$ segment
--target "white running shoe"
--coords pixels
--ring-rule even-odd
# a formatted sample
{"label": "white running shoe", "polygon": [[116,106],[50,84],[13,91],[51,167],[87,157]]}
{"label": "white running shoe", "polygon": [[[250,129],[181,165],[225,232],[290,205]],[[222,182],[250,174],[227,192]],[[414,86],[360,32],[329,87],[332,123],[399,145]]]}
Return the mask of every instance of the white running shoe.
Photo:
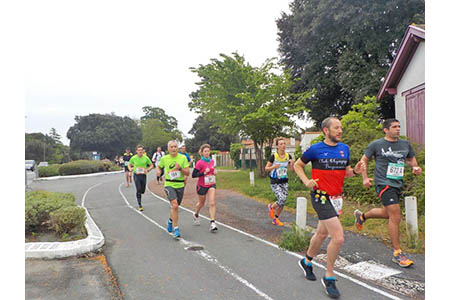
{"label": "white running shoe", "polygon": [[199,226],[200,224],[200,218],[195,216],[195,214],[193,214],[193,221],[195,225]]}
{"label": "white running shoe", "polygon": [[217,226],[215,222],[211,222],[210,229],[211,232],[214,232],[218,230]]}

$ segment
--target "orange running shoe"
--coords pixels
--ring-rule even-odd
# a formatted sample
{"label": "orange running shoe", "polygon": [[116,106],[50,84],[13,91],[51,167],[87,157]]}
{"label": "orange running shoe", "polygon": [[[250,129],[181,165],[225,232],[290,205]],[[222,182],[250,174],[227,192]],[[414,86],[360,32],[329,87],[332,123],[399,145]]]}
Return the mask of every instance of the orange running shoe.
{"label": "orange running shoe", "polygon": [[362,230],[363,228],[363,226],[364,220],[362,216],[364,214],[361,211],[357,210],[354,211],[355,222],[355,226],[358,230]]}
{"label": "orange running shoe", "polygon": [[272,208],[272,204],[270,204],[272,203],[268,204],[268,213],[270,218],[273,219],[275,218],[274,212],[276,211]]}
{"label": "orange running shoe", "polygon": [[284,223],[279,220],[278,218],[274,218],[272,221],[272,224],[279,226],[284,226]]}
{"label": "orange running shoe", "polygon": [[394,258],[393,256],[392,261],[400,266],[400,267],[405,268],[409,267],[414,264],[414,262],[406,257],[403,253],[403,252],[400,251],[396,256],[394,252]]}

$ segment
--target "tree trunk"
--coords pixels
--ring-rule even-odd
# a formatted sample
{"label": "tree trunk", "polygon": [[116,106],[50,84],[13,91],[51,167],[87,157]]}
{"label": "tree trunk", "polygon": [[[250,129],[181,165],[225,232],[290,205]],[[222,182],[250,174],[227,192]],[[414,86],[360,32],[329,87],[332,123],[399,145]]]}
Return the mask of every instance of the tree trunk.
{"label": "tree trunk", "polygon": [[256,158],[258,173],[259,177],[265,177],[266,174],[265,173],[263,162],[263,155],[262,151],[263,143],[265,141],[260,141],[256,142],[255,140],[254,144],[255,146]]}

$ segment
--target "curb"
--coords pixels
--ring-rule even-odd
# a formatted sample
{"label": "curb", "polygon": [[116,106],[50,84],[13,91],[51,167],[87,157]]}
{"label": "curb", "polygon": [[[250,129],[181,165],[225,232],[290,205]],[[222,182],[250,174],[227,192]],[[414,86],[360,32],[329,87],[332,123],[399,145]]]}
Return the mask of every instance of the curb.
{"label": "curb", "polygon": [[81,240],[66,242],[47,242],[25,243],[25,258],[48,258],[46,259],[64,258],[72,256],[77,256],[97,250],[103,246],[105,240],[102,233],[91,217],[87,209],[83,207],[85,209],[87,218],[85,224],[88,234],[87,238]]}
{"label": "curb", "polygon": [[70,175],[62,176],[44,177],[35,179],[32,181],[45,181],[49,180],[68,179],[75,178],[88,177],[92,177],[96,176],[107,175],[123,173],[124,171],[122,170],[120,171],[104,172],[100,173],[96,173],[77,175]]}

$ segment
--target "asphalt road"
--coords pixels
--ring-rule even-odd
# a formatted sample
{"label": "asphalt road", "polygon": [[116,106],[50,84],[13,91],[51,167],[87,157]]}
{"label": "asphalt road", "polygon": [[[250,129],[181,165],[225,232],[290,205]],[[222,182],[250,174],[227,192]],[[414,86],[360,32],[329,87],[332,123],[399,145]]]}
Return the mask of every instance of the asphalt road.
{"label": "asphalt road", "polygon": [[[172,238],[164,229],[169,215],[169,205],[164,201],[147,193],[143,197],[144,213],[136,211],[135,187],[124,188],[123,182],[124,174],[51,181],[32,182],[31,188],[74,193],[79,205],[88,188],[84,204],[105,236],[104,253],[121,290],[124,299],[324,299],[328,299],[320,282],[307,281],[297,264],[298,258],[250,236],[222,226],[217,233],[210,233],[208,221],[203,218],[201,226],[193,226],[191,212],[180,210],[180,227],[182,239],[178,241]],[[384,294],[381,290],[363,283],[338,276],[337,284],[343,299],[390,299],[389,292]],[[324,275],[324,270],[316,267],[315,272],[318,279]],[[188,248],[193,245],[202,245],[204,250],[193,251]]]}

